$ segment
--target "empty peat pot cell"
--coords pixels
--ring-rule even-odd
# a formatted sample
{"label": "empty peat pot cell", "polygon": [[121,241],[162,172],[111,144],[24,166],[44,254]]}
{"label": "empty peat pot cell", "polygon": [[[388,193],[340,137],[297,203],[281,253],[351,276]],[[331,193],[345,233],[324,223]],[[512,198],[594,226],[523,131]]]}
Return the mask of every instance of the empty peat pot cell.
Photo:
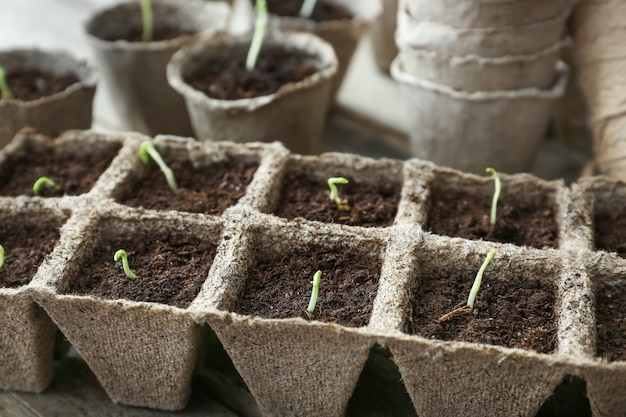
{"label": "empty peat pot cell", "polygon": [[594,211],[594,229],[595,249],[616,253],[622,258],[626,257],[626,241],[623,239],[626,234],[626,219],[625,212],[623,208],[623,198],[614,198],[614,202],[609,205],[612,207],[604,207],[601,201],[596,200]]}
{"label": "empty peat pot cell", "polygon": [[185,155],[179,157],[168,154],[166,149],[161,149],[162,157],[173,173],[177,187],[176,193],[170,186],[163,172],[151,157],[148,165],[131,187],[124,191],[118,201],[129,206],[157,210],[169,210],[216,215],[221,215],[227,208],[236,204],[245,193],[259,165],[258,159],[231,156],[221,161],[215,161],[201,165],[195,164]]}
{"label": "empty peat pot cell", "polygon": [[[40,182],[38,195],[45,197],[59,197],[65,195],[80,195],[88,192],[107,168],[121,147],[120,143],[103,141],[93,142],[91,147],[74,147],[71,141],[55,145],[54,140],[50,140],[46,142],[38,142],[26,140],[19,149],[8,155],[0,164],[0,195],[5,196],[33,195],[35,183]],[[52,181],[38,181],[46,178]]]}
{"label": "empty peat pot cell", "polygon": [[626,361],[626,282],[623,277],[619,278],[613,276],[602,279],[595,282],[596,308],[596,323],[597,341],[596,352],[597,356],[609,362],[618,361]]}
{"label": "empty peat pot cell", "polygon": [[540,249],[558,247],[559,228],[556,216],[558,209],[556,202],[556,191],[546,186],[542,186],[539,180],[528,177],[528,181],[520,180],[510,181],[502,179],[502,190],[496,206],[495,225],[491,221],[491,212],[494,193],[494,181],[487,178],[481,181],[472,181],[453,174],[438,174],[430,184],[430,199],[426,229],[436,234],[475,240],[481,239],[494,242],[511,243],[520,246],[528,246]]}
{"label": "empty peat pot cell", "polygon": [[531,350],[541,353],[551,353],[556,349],[557,317],[555,309],[556,286],[552,281],[558,273],[558,267],[545,265],[540,260],[509,258],[496,252],[490,263],[485,267],[480,288],[472,310],[467,306],[470,293],[477,275],[487,257],[487,253],[476,253],[460,257],[456,254],[425,251],[421,256],[423,262],[420,266],[405,319],[405,332],[426,338],[447,341],[462,341]]}
{"label": "empty peat pot cell", "polygon": [[[310,19],[311,19],[317,22],[326,21],[345,20],[352,19],[354,16],[349,10],[339,4],[335,4],[321,0],[316,2],[311,12]],[[268,12],[281,16],[292,17],[298,17],[302,8],[303,0],[268,0]]]}
{"label": "empty peat pot cell", "polygon": [[73,74],[59,75],[38,70],[22,69],[9,72],[6,75],[6,81],[10,91],[14,99],[25,101],[29,101],[52,95],[63,91],[72,85],[79,82],[78,77]]}

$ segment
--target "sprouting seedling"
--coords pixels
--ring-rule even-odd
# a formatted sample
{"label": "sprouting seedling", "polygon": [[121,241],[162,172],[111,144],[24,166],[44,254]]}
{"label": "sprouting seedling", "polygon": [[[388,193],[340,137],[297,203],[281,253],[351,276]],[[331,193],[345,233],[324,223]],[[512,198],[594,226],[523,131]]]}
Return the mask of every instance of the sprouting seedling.
{"label": "sprouting seedling", "polygon": [[0,247],[0,268],[4,265],[5,257],[5,251],[3,246],[1,244]]}
{"label": "sprouting seedling", "polygon": [[474,280],[466,305],[459,307],[439,318],[437,322],[444,322],[459,316],[471,313],[473,311],[477,295],[481,286],[484,273],[487,267],[495,255],[496,251],[492,247],[489,251]]}
{"label": "sprouting seedling", "polygon": [[114,261],[117,262],[121,259],[124,272],[129,279],[133,280],[137,279],[137,277],[132,271],[129,266],[128,259],[128,257],[126,251],[122,249],[120,249],[115,252],[114,257]]}
{"label": "sprouting seedling", "polygon": [[175,193],[177,193],[178,189],[175,177],[173,172],[167,165],[163,160],[161,156],[156,149],[153,144],[149,141],[145,141],[141,144],[139,154],[140,158],[145,165],[149,162],[149,155],[155,161],[164,175],[171,190]]}
{"label": "sprouting seedling", "polygon": [[6,71],[1,65],[0,68],[0,93],[2,97],[3,98],[8,99],[12,99],[13,95],[8,85],[6,75]]}
{"label": "sprouting seedling", "polygon": [[306,18],[310,18],[317,1],[318,0],[304,0],[304,1],[299,12],[300,17]]}
{"label": "sprouting seedling", "polygon": [[316,306],[317,301],[319,293],[319,289],[322,273],[319,269],[315,274],[312,282],[313,286],[310,301],[307,310],[311,315],[313,313]]}
{"label": "sprouting seedling", "polygon": [[255,67],[261,48],[267,25],[268,17],[267,4],[266,0],[256,0],[256,4],[255,6],[257,17],[256,17],[254,33],[246,59],[246,69],[251,72]]}
{"label": "sprouting seedling", "polygon": [[33,195],[38,195],[40,194],[43,187],[44,186],[48,186],[58,191],[61,190],[61,186],[53,180],[51,178],[43,176],[38,179],[37,179],[33,185],[32,191],[33,190]]}
{"label": "sprouting seedling", "polygon": [[328,185],[330,189],[330,199],[337,204],[338,210],[343,211],[349,211],[350,209],[347,199],[343,199],[339,197],[338,189],[337,188],[337,184],[344,185],[348,183],[348,179],[341,177],[333,177],[328,179]]}
{"label": "sprouting seedling", "polygon": [[141,11],[143,28],[142,33],[142,40],[145,42],[149,42],[153,40],[154,24],[153,11],[152,7],[151,0],[140,0]]}
{"label": "sprouting seedling", "polygon": [[501,192],[501,181],[499,175],[495,169],[489,167],[485,170],[492,175],[494,179],[494,193],[492,199],[491,209],[490,216],[490,223],[492,226],[496,224],[497,210],[497,205]]}

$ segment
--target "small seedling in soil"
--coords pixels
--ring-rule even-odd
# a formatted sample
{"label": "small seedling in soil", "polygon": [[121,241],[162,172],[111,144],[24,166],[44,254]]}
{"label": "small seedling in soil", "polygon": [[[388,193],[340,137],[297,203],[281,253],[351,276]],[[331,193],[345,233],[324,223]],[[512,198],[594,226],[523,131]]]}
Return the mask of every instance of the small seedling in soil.
{"label": "small seedling in soil", "polygon": [[312,282],[313,286],[310,301],[307,310],[309,314],[313,313],[316,306],[317,301],[319,292],[319,288],[321,280],[322,271],[318,270],[315,274]]}
{"label": "small seedling in soil", "polygon": [[56,190],[59,191],[61,190],[61,186],[53,180],[48,177],[40,177],[40,178],[36,180],[34,184],[32,189],[34,195],[38,195],[40,194],[43,187],[43,186],[47,186],[51,187]]}
{"label": "small seedling in soil", "polygon": [[122,249],[120,249],[114,253],[114,261],[117,262],[121,259],[122,261],[123,269],[126,275],[129,279],[133,280],[137,279],[137,277],[132,271],[129,266],[127,253]]}
{"label": "small seedling in soil", "polygon": [[1,98],[8,99],[12,99],[13,95],[8,85],[6,77],[6,73],[5,69],[1,66],[0,67],[0,92]]}
{"label": "small seedling in soil", "polygon": [[490,216],[490,225],[495,226],[497,214],[497,205],[501,192],[501,181],[499,175],[495,169],[488,167],[490,168],[486,168],[486,172],[490,173],[494,179],[494,193],[492,199],[491,209]]}
{"label": "small seedling in soil", "polygon": [[251,43],[246,59],[246,69],[250,71],[254,70],[262,45],[265,34],[268,19],[267,2],[266,0],[256,0],[256,4],[255,6],[257,17],[256,17],[254,34]]}
{"label": "small seedling in soil", "polygon": [[145,141],[141,144],[139,154],[140,158],[145,165],[149,162],[149,155],[155,161],[163,173],[171,190],[175,193],[177,193],[178,189],[177,185],[173,171],[169,168],[160,155],[152,143],[148,141]]}
{"label": "small seedling in soil", "polygon": [[304,1],[299,12],[299,16],[305,18],[310,18],[313,11],[315,7],[317,0],[304,0]]}
{"label": "small seedling in soil", "polygon": [[140,0],[142,19],[143,28],[142,35],[142,39],[144,42],[148,42],[152,41],[153,37],[154,26],[153,11],[152,7],[151,0]]}
{"label": "small seedling in soil", "polygon": [[5,255],[4,257],[5,253],[3,246],[1,244],[0,247],[0,268],[4,265]]}
{"label": "small seedling in soil", "polygon": [[334,177],[328,179],[328,185],[330,189],[330,200],[336,204],[339,211],[350,211],[350,207],[346,198],[343,199],[339,197],[338,189],[337,188],[337,184],[341,184],[344,185],[348,183],[348,180],[342,177]]}
{"label": "small seedling in soil", "polygon": [[483,273],[495,255],[495,249],[490,249],[476,276],[467,301],[466,305],[459,307],[439,318],[437,322],[441,323],[463,315],[471,313],[473,311],[477,295],[482,283]]}

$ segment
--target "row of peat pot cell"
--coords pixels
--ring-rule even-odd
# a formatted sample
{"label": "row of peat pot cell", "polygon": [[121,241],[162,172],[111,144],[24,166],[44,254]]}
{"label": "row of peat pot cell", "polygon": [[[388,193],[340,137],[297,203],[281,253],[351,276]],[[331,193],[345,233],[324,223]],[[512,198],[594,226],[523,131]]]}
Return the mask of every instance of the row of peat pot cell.
{"label": "row of peat pot cell", "polygon": [[[584,380],[593,416],[626,416],[626,281],[626,265],[620,240],[626,185],[603,177],[584,178],[567,188],[561,181],[544,181],[526,174],[503,175],[496,226],[488,224],[494,179],[444,168],[422,161],[376,160],[350,154],[294,155],[279,144],[203,142],[169,136],[152,139],[138,134],[106,134],[73,130],[54,140],[24,129],[0,154],[0,243],[4,249],[0,295],[4,317],[0,333],[0,383],[3,389],[43,392],[51,381],[55,336],[59,330],[83,358],[113,401],[136,406],[172,410],[186,407],[195,365],[204,350],[208,329],[214,331],[265,416],[343,416],[373,345],[388,347],[418,416],[505,415],[533,416],[564,378],[575,376]],[[463,303],[488,250],[495,249],[472,312],[446,321],[437,320]],[[138,153],[145,142],[152,143],[176,177],[177,191],[172,191],[156,162],[143,163]],[[348,178],[338,191],[350,206],[343,211],[329,198],[328,177]],[[311,314],[306,309],[312,294],[311,280],[316,270],[323,271],[317,305]],[[61,186],[33,197],[32,183],[44,175]],[[129,267],[138,278],[130,279],[113,255],[119,248],[127,251]]]}

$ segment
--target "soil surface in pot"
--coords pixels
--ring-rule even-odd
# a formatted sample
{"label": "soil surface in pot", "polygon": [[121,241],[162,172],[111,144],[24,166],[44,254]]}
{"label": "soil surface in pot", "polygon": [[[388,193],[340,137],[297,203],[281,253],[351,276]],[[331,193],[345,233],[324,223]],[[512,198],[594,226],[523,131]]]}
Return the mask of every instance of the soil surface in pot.
{"label": "soil surface in pot", "polygon": [[[180,236],[167,233],[131,238],[119,238],[100,244],[89,261],[71,281],[66,292],[68,294],[88,295],[105,299],[121,299],[160,303],[185,308],[196,298],[207,276],[216,252],[216,246],[202,239],[187,235]],[[138,278],[134,281],[127,278],[122,267],[122,262],[114,262],[113,257],[117,249],[125,249],[128,254],[129,266]]]}
{"label": "soil surface in pot", "polygon": [[[182,36],[190,36],[196,33],[192,31],[184,31],[178,28],[166,27],[159,27],[155,28],[151,42],[175,39]],[[139,28],[130,28],[126,35],[119,37],[111,37],[113,36],[102,37],[103,40],[112,42],[119,40],[124,40],[130,42],[135,42],[139,43],[143,42],[143,30],[140,26]]]}
{"label": "soil surface in pot", "polygon": [[53,197],[65,195],[78,195],[88,192],[109,165],[120,149],[120,144],[111,144],[108,146],[100,149],[96,152],[84,152],[66,151],[52,147],[45,149],[40,148],[9,157],[7,161],[0,167],[0,195],[6,196],[33,195],[33,184],[41,177],[48,177],[61,186],[61,190],[56,190],[52,187],[44,186],[40,194],[44,197]]}
{"label": "soil surface in pot", "polygon": [[546,247],[553,248],[557,247],[558,228],[555,217],[555,209],[548,199],[544,199],[538,202],[529,202],[525,204],[508,204],[505,198],[500,198],[498,204],[496,226],[492,227],[489,221],[492,196],[486,196],[461,192],[445,191],[434,188],[432,192],[431,202],[428,213],[427,228],[436,234],[469,239],[482,239],[490,241],[505,243],[513,243],[519,246],[529,246],[541,249]]}
{"label": "soil surface in pot", "polygon": [[35,225],[24,223],[17,225],[0,219],[0,243],[5,251],[5,259],[4,264],[0,269],[0,287],[13,288],[28,284],[34,276],[43,260],[53,249],[59,237],[59,225],[44,223],[40,225]]}
{"label": "soil surface in pot", "polygon": [[596,299],[597,347],[597,355],[609,361],[626,361],[626,288],[605,288],[597,292]]}
{"label": "soil surface in pot", "polygon": [[[352,19],[353,17],[352,13],[343,6],[331,4],[324,1],[317,1],[311,15],[310,19],[319,22],[323,21],[342,20]],[[304,0],[268,0],[268,12],[281,16],[298,17],[303,1]]]}
{"label": "soil surface in pot", "polygon": [[301,173],[291,172],[286,175],[283,181],[280,200],[274,214],[289,220],[301,218],[323,222],[344,224],[353,226],[374,227],[384,227],[393,225],[400,198],[400,185],[383,179],[373,184],[355,182],[351,181],[347,184],[338,186],[340,198],[347,198],[351,211],[340,211],[335,203],[329,199],[329,188],[326,181],[314,180]]}
{"label": "soil surface in pot", "polygon": [[296,52],[265,48],[261,50],[254,71],[248,71],[245,66],[246,54],[235,57],[215,57],[208,60],[199,68],[195,72],[185,76],[185,82],[213,99],[228,100],[245,99],[273,94],[286,84],[298,82],[319,71],[311,61],[311,57]]}
{"label": "soil surface in pot", "polygon": [[23,70],[7,73],[7,83],[10,89],[14,99],[25,101],[31,101],[55,94],[63,91],[70,86],[80,81],[75,75],[64,75],[64,76],[38,71],[31,71]]}
{"label": "soil surface in pot", "polygon": [[416,296],[411,302],[407,318],[406,332],[430,339],[464,341],[532,350],[542,353],[549,353],[555,350],[556,344],[557,320],[554,312],[555,290],[552,286],[536,281],[525,280],[523,276],[513,280],[500,280],[492,278],[487,267],[474,309],[471,313],[459,316],[440,323],[438,319],[466,303],[476,272],[442,271],[430,276],[425,276],[415,291]]}
{"label": "soil surface in pot", "polygon": [[[309,320],[331,322],[352,327],[361,327],[368,323],[371,313],[373,302],[377,293],[381,264],[379,260],[350,253],[346,250],[341,250],[313,247],[286,254],[279,254],[270,259],[260,261],[251,268],[245,286],[241,291],[234,308],[235,313],[254,315],[270,319],[300,317]],[[307,309],[311,297],[313,276],[318,269],[322,271],[318,300],[313,314],[308,314]]]}
{"label": "soil surface in pot", "polygon": [[146,176],[135,184],[128,194],[124,196],[120,201],[129,206],[160,210],[173,210],[196,213],[219,215],[223,213],[225,209],[235,204],[244,194],[258,167],[258,163],[248,163],[233,160],[221,163],[217,163],[195,169],[190,161],[172,161],[169,165],[174,172],[179,189],[176,195],[168,186],[164,176],[152,159],[150,169]]}
{"label": "soil surface in pot", "polygon": [[623,258],[626,257],[626,242],[623,238],[626,234],[626,218],[623,211],[611,213],[599,214],[594,217],[595,229],[595,242],[597,250],[603,250],[616,253]]}

